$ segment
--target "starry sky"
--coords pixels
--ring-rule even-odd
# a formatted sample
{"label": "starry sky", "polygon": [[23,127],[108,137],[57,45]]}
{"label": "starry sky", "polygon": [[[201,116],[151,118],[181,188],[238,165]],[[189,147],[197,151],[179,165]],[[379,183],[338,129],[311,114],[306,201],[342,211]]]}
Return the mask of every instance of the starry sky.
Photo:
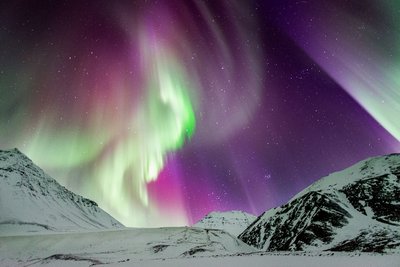
{"label": "starry sky", "polygon": [[126,225],[140,227],[191,225],[210,211],[242,210],[258,215],[267,209],[283,204],[298,192],[321,177],[368,157],[400,151],[400,6],[397,1],[347,0],[308,1],[170,0],[61,0],[15,0],[0,2],[0,144],[2,149],[17,147],[59,182],[75,192],[95,200],[102,208]]}

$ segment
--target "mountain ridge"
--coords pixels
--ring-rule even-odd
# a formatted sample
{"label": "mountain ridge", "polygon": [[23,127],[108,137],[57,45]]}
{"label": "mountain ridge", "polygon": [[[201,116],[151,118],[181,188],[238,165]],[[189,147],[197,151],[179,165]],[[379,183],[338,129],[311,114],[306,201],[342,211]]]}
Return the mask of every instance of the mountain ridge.
{"label": "mountain ridge", "polygon": [[239,237],[242,241],[259,249],[268,251],[289,250],[302,250],[306,251],[319,250],[348,251],[352,250],[374,252],[381,252],[395,250],[399,250],[400,246],[400,186],[400,154],[395,153],[388,155],[370,158],[359,162],[350,167],[322,178],[297,194],[284,205],[267,211],[258,217]]}
{"label": "mountain ridge", "polygon": [[29,158],[17,149],[16,148],[8,150],[0,150],[0,234],[15,234],[29,232],[52,231],[66,231],[102,229],[116,229],[124,226],[104,211],[98,207],[97,203],[91,200],[78,195],[70,191],[48,175],[40,168],[33,163]]}

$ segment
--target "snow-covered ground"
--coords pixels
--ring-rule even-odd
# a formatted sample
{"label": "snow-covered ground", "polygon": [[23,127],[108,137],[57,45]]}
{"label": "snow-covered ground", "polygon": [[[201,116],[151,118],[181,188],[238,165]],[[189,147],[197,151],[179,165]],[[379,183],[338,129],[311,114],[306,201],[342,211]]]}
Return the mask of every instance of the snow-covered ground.
{"label": "snow-covered ground", "polygon": [[343,253],[323,252],[258,252],[244,244],[225,232],[217,230],[206,230],[197,228],[181,227],[177,228],[136,229],[127,228],[119,230],[110,230],[74,233],[50,233],[0,237],[0,266],[131,266],[151,267],[164,266],[170,267],[187,266],[208,266],[271,266],[275,267],[284,266],[322,266],[326,267],[335,266],[363,266],[400,267],[400,254]]}
{"label": "snow-covered ground", "polygon": [[4,266],[10,262],[28,264],[42,264],[48,262],[59,262],[63,259],[73,259],[87,264],[98,263],[115,263],[122,262],[128,259],[143,260],[177,258],[196,256],[212,256],[254,252],[255,249],[245,244],[233,236],[221,230],[208,230],[199,228],[181,227],[173,228],[155,228],[141,229],[127,228],[119,230],[111,230],[69,233],[49,233],[12,236],[0,236],[0,266]]}
{"label": "snow-covered ground", "polygon": [[380,254],[358,253],[333,253],[329,252],[315,253],[290,253],[286,252],[278,253],[256,252],[258,253],[252,253],[217,256],[193,256],[173,258],[157,259],[147,259],[135,258],[136,255],[132,255],[125,253],[123,258],[117,260],[112,253],[103,255],[103,262],[89,257],[78,257],[71,255],[59,255],[43,260],[35,260],[28,262],[7,259],[0,261],[0,265],[5,267],[12,266],[70,266],[74,267],[101,266],[114,266],[167,267],[184,267],[188,266],[193,267],[219,267],[223,266],[236,267],[267,266],[274,267],[288,267],[292,266],[299,267],[331,267],[344,266],[367,267],[400,267],[400,255],[396,254],[384,255]]}
{"label": "snow-covered ground", "polygon": [[343,266],[366,267],[400,267],[400,255],[359,255],[354,254],[340,255],[341,254],[330,255],[321,253],[323,254],[309,255],[259,254],[223,257],[209,257],[176,259],[133,262],[128,262],[117,264],[106,265],[109,266],[129,266],[152,267],[181,267],[185,266],[196,267],[219,267],[223,266],[236,267],[250,266],[277,267],[288,267],[292,266],[299,267],[332,267]]}

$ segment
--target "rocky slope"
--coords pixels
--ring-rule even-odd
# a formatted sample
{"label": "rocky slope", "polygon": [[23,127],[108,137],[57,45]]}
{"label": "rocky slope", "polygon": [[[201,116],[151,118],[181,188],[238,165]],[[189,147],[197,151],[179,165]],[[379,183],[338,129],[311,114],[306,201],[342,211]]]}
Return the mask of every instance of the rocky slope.
{"label": "rocky slope", "polygon": [[193,226],[196,227],[210,229],[218,229],[223,230],[235,236],[237,236],[245,230],[257,217],[251,214],[241,211],[228,211],[226,212],[212,212],[208,214],[202,219]]}
{"label": "rocky slope", "polygon": [[29,232],[52,231],[72,231],[85,229],[88,230],[120,228],[123,226],[108,214],[98,207],[96,203],[73,193],[59,184],[52,178],[46,174],[28,158],[16,149],[11,150],[0,150],[0,235],[10,235]]}
{"label": "rocky slope", "polygon": [[255,220],[239,237],[242,241],[259,249],[268,251],[287,250],[303,250],[362,251],[375,252],[400,251],[400,154],[394,154],[386,156],[373,158],[361,162],[347,169],[330,175],[316,182],[295,196],[286,205],[267,211]]}

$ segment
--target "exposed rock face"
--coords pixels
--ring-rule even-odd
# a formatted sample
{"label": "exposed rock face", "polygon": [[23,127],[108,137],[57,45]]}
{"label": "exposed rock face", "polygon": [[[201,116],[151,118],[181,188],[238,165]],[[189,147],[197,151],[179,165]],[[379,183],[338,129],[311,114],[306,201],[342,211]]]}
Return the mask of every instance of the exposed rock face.
{"label": "exposed rock face", "polygon": [[0,150],[0,235],[7,235],[27,232],[48,231],[70,231],[86,229],[87,230],[117,228],[123,227],[119,222],[97,206],[95,202],[73,193],[59,184],[52,178],[46,174],[27,157],[16,149],[11,150]]}
{"label": "exposed rock face", "polygon": [[285,205],[268,211],[263,214],[238,237],[244,242],[257,248],[268,251],[287,250],[323,250],[346,251],[370,251],[381,252],[400,249],[400,154],[393,154],[387,156],[372,158],[361,162],[345,170],[333,174],[321,179],[298,194]]}

